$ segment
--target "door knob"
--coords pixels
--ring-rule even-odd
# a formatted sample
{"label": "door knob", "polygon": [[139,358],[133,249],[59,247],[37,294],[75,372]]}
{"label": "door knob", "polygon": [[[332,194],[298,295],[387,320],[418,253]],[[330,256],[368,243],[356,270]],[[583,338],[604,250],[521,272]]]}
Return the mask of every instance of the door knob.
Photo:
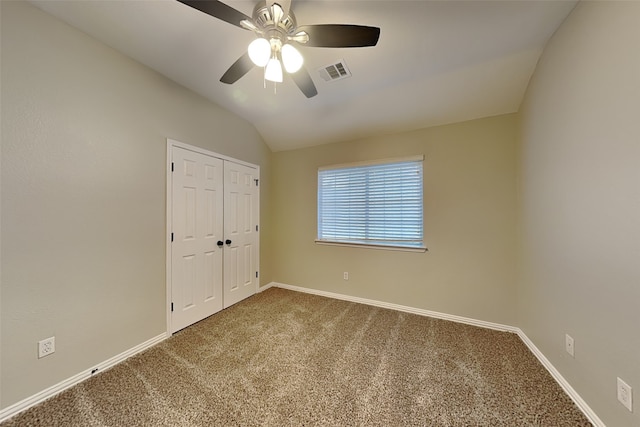
{"label": "door knob", "polygon": [[217,241],[217,245],[221,247],[222,245],[223,247],[223,241]]}
{"label": "door knob", "polygon": [[232,241],[228,239],[224,242],[228,245],[229,245],[233,242]]}

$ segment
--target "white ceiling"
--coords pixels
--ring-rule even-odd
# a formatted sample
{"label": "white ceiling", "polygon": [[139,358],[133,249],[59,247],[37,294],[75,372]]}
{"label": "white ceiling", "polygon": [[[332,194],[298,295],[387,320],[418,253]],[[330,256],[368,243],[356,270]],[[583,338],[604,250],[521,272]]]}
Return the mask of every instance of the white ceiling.
{"label": "white ceiling", "polygon": [[[451,123],[517,111],[529,80],[546,42],[578,1],[473,1],[293,0],[292,7],[299,25],[330,23],[369,25],[381,28],[380,39],[376,47],[339,49],[300,47],[307,68],[319,92],[317,96],[307,99],[287,75],[275,94],[271,83],[265,90],[261,70],[256,68],[232,85],[222,84],[219,79],[229,66],[244,53],[254,34],[209,16],[173,0],[141,1],[108,1],[96,0],[70,1],[32,0],[33,4],[86,33],[251,122],[273,151],[278,151]],[[353,74],[351,78],[325,83],[316,69],[343,59]],[[251,17],[255,1],[228,0],[227,4]]]}

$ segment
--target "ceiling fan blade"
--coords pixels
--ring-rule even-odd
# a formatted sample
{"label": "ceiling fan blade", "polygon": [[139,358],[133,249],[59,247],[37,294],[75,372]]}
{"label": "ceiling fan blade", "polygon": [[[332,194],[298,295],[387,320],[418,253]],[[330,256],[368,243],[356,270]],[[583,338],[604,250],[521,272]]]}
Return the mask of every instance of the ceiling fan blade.
{"label": "ceiling fan blade", "polygon": [[219,1],[213,0],[178,0],[179,2],[226,22],[244,29],[246,28],[239,23],[244,20],[252,21],[252,19],[243,13]]}
{"label": "ceiling fan blade", "polygon": [[306,97],[310,98],[314,96],[318,93],[316,88],[309,74],[304,67],[302,68],[295,73],[290,74],[296,84]]}
{"label": "ceiling fan blade", "polygon": [[380,33],[380,28],[374,27],[345,24],[319,24],[317,25],[307,25],[297,27],[296,32],[304,32],[308,34],[309,38],[308,42],[304,43],[305,46],[338,48],[347,47],[358,47],[375,46],[378,41]]}
{"label": "ceiling fan blade", "polygon": [[228,84],[232,84],[234,83],[250,71],[254,67],[253,63],[249,57],[248,53],[244,53],[237,61],[233,63],[220,79],[221,82]]}

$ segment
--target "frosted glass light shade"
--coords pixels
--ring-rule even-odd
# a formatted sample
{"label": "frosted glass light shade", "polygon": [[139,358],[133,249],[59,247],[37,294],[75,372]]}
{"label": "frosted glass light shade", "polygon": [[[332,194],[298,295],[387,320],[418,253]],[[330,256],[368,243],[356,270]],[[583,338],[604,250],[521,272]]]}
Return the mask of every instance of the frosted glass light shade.
{"label": "frosted glass light shade", "polygon": [[268,62],[265,69],[265,79],[270,81],[279,83],[283,81],[283,77],[282,68],[279,60],[275,58],[271,58]]}
{"label": "frosted glass light shade", "polygon": [[303,57],[296,48],[289,44],[285,44],[282,48],[281,53],[283,63],[285,68],[288,73],[294,73],[298,71],[301,67],[303,63]]}
{"label": "frosted glass light shade", "polygon": [[263,67],[267,64],[270,58],[271,54],[271,47],[269,41],[263,38],[257,38],[249,44],[248,49],[248,53],[250,58],[254,64],[258,66]]}

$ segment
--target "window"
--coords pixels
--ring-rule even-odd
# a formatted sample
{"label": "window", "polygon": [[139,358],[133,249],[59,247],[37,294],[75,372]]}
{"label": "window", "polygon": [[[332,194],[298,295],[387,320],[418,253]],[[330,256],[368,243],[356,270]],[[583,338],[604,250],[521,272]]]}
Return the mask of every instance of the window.
{"label": "window", "polygon": [[347,244],[372,246],[411,250],[426,250],[423,241],[423,156],[411,158],[360,164],[344,165],[320,168],[318,172],[318,243]]}

